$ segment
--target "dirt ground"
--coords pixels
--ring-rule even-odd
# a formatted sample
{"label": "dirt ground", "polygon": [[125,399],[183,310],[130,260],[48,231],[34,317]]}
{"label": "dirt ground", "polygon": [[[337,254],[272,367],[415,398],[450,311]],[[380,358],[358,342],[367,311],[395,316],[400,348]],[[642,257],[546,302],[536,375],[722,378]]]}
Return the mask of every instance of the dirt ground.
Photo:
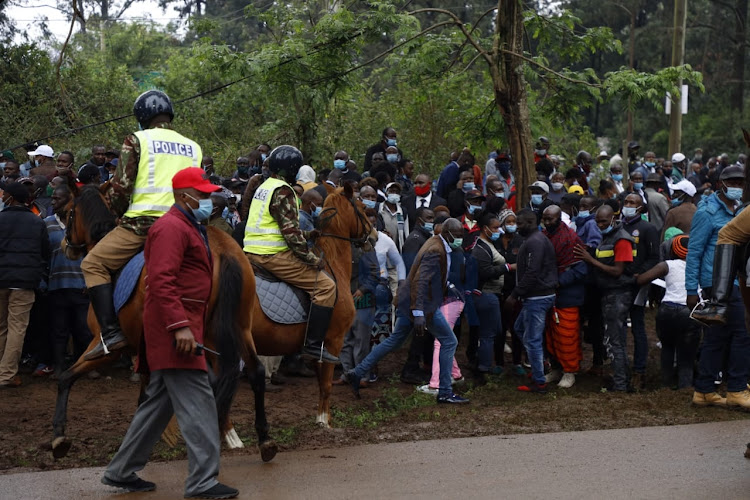
{"label": "dirt ground", "polygon": [[[504,434],[551,432],[684,424],[750,418],[746,413],[718,408],[696,408],[689,403],[693,392],[659,388],[657,339],[651,330],[649,334],[649,360],[647,390],[633,394],[616,394],[603,391],[600,377],[580,375],[572,389],[553,388],[547,396],[521,393],[515,389],[522,378],[504,375],[495,377],[486,386],[473,388],[469,381],[456,390],[471,399],[471,404],[458,407],[436,406],[434,398],[416,392],[414,388],[397,380],[407,352],[403,349],[385,358],[379,368],[379,381],[362,391],[362,399],[356,402],[347,386],[334,386],[332,398],[332,429],[320,429],[314,422],[318,396],[316,379],[289,377],[281,392],[267,394],[267,409],[272,435],[280,445],[280,451],[339,447],[359,444]],[[56,382],[23,375],[23,387],[0,391],[0,473],[105,465],[119,446],[135,410],[139,386],[128,381],[129,370],[112,368],[97,380],[81,379],[71,392],[67,433],[74,443],[67,457],[59,460],[53,459],[49,446],[56,393]],[[249,383],[242,381],[232,411],[232,420],[246,447],[240,450],[223,450],[224,455],[257,455],[253,425],[253,396]],[[186,457],[183,445],[171,448],[160,442],[153,453],[152,460],[172,460]],[[461,342],[457,356],[460,366],[466,366],[465,347]],[[590,346],[584,344],[584,370],[590,366]],[[647,315],[647,325],[654,325],[652,312]]]}

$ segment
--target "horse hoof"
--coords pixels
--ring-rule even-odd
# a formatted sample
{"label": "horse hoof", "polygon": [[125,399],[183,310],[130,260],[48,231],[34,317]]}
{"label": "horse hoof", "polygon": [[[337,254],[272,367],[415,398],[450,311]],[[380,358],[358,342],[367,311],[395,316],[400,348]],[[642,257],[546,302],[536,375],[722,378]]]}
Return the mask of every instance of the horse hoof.
{"label": "horse hoof", "polygon": [[66,456],[70,448],[72,443],[64,436],[60,436],[55,438],[52,442],[52,449],[53,457],[56,459],[62,458]]}
{"label": "horse hoof", "polygon": [[270,462],[276,456],[278,449],[277,445],[274,440],[269,440],[259,445],[260,454],[263,462]]}

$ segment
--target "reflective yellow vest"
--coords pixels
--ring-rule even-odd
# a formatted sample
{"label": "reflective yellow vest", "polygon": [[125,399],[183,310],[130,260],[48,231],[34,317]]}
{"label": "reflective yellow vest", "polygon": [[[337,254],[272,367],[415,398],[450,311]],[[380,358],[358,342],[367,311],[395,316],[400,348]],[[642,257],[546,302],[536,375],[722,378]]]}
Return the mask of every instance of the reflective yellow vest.
{"label": "reflective yellow vest", "polygon": [[131,203],[124,217],[133,218],[143,216],[159,217],[165,214],[170,209],[174,202],[172,186],[172,178],[179,171],[188,167],[200,167],[203,152],[198,144],[173,130],[164,128],[154,128],[135,132],[140,145],[140,158]]}
{"label": "reflective yellow vest", "polygon": [[248,215],[243,244],[245,252],[260,255],[271,255],[285,251],[289,248],[274,217],[270,214],[269,209],[273,193],[282,186],[292,187],[282,179],[270,178],[258,187],[253,197]]}

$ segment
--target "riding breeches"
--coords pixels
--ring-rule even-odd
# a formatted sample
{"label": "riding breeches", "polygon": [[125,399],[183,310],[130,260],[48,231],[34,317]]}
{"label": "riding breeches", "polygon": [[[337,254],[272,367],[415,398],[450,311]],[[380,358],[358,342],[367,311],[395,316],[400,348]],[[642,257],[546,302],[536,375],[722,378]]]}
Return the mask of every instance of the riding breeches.
{"label": "riding breeches", "polygon": [[331,277],[318,269],[303,262],[293,255],[291,249],[277,254],[267,255],[247,254],[251,264],[255,264],[267,270],[285,283],[299,288],[310,294],[312,302],[323,307],[333,307],[336,300],[336,285]]}
{"label": "riding breeches", "polygon": [[113,274],[120,269],[136,254],[145,246],[146,236],[140,236],[128,229],[118,226],[97,243],[82,261],[81,266],[86,284],[88,288],[111,283]]}

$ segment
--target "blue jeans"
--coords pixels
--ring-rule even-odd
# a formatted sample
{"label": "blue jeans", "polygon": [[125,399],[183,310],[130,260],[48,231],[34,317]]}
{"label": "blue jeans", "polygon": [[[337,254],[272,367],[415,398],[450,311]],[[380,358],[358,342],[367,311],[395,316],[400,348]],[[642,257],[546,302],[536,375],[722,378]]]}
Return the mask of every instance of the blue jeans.
{"label": "blue jeans", "polygon": [[745,314],[744,305],[738,287],[734,286],[728,305],[726,325],[706,328],[700,354],[698,373],[695,383],[695,391],[703,393],[715,392],[714,381],[718,372],[722,370],[725,351],[728,349],[727,376],[727,391],[732,392],[738,392],[747,389],[748,369],[750,362],[750,337],[746,329],[744,320]]}
{"label": "blue jeans", "polygon": [[[438,396],[452,396],[452,389],[451,372],[453,359],[458,342],[451,328],[438,308],[432,316],[427,318],[426,327],[430,332],[441,344],[439,356],[440,367],[439,386]],[[384,357],[389,353],[400,347],[406,341],[413,327],[411,318],[398,311],[395,326],[391,335],[382,342],[374,347],[366,358],[353,369],[358,377],[363,378]]]}
{"label": "blue jeans", "polygon": [[645,375],[648,351],[648,344],[645,326],[645,310],[644,306],[632,305],[630,309],[630,315],[632,327],[631,328],[634,343],[633,360],[633,372]]}
{"label": "blue jeans", "polygon": [[538,384],[545,384],[545,378],[543,360],[543,342],[546,318],[548,312],[554,304],[555,299],[555,295],[529,298],[523,300],[522,307],[518,317],[515,323],[515,329],[516,333],[522,340],[527,353],[532,370],[532,379]]}
{"label": "blue jeans", "polygon": [[478,370],[482,372],[486,372],[491,371],[494,352],[494,346],[495,338],[500,335],[501,328],[500,305],[498,298],[495,294],[489,293],[484,293],[480,296],[474,296],[474,305],[480,321],[479,330],[479,341],[477,353]]}

